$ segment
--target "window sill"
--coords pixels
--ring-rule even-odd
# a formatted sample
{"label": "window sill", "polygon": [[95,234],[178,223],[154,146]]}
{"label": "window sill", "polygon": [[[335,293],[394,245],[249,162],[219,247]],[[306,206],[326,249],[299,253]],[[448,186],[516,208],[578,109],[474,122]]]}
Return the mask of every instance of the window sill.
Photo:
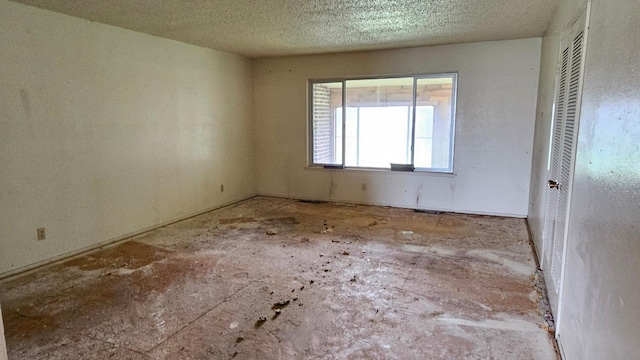
{"label": "window sill", "polygon": [[341,172],[353,172],[376,173],[380,174],[381,173],[396,175],[400,175],[409,176],[413,175],[420,176],[434,176],[451,177],[455,177],[457,174],[453,172],[437,171],[418,170],[412,171],[393,171],[389,169],[371,168],[359,168],[355,167],[339,168],[325,168],[322,166],[307,166],[303,169],[310,171],[318,171]]}

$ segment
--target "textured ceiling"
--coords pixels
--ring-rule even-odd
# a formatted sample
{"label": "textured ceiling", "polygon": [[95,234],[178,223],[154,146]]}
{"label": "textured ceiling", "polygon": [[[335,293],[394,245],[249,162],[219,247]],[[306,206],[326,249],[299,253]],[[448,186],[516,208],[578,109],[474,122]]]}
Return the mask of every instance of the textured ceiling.
{"label": "textured ceiling", "polygon": [[251,57],[260,57],[394,48],[535,37],[542,35],[559,0],[183,0],[13,0],[17,2],[98,22],[205,47],[232,52]]}

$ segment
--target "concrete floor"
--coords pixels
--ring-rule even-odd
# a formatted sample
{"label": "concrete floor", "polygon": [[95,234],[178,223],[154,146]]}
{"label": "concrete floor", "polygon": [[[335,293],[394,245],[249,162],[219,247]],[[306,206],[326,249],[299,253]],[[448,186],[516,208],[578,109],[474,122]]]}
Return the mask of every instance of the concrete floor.
{"label": "concrete floor", "polygon": [[138,236],[129,241],[0,283],[0,293],[10,359],[425,359],[556,359],[555,346],[537,306],[541,295],[534,288],[535,265],[523,219],[450,214],[425,214],[403,209],[302,202],[259,197]]}

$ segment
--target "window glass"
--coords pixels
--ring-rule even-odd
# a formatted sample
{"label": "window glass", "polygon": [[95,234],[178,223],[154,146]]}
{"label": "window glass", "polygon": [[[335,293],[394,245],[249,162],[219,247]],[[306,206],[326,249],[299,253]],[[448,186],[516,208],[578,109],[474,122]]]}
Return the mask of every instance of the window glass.
{"label": "window glass", "polygon": [[312,164],[389,169],[392,164],[404,164],[425,171],[452,171],[456,74],[442,74],[427,76],[349,80],[326,82],[319,81],[311,83],[312,95]]}
{"label": "window glass", "polygon": [[363,167],[389,168],[391,163],[411,164],[411,116],[409,109],[413,100],[413,78],[394,78],[392,79],[374,79],[346,81],[346,101],[348,110],[346,119],[347,131],[346,147],[347,151],[346,166]]}
{"label": "window glass", "polygon": [[419,168],[430,168],[450,170],[451,166],[453,138],[453,104],[454,78],[450,75],[441,77],[423,78],[417,78],[416,104],[416,122],[414,167]]}
{"label": "window glass", "polygon": [[[332,83],[314,83],[312,87],[312,119],[313,163],[320,164],[342,164],[342,159],[341,148],[342,150],[341,135],[342,127],[336,123],[335,113],[332,109],[337,105],[341,106],[342,98],[342,82],[334,82]],[[339,148],[340,153],[336,152]]]}

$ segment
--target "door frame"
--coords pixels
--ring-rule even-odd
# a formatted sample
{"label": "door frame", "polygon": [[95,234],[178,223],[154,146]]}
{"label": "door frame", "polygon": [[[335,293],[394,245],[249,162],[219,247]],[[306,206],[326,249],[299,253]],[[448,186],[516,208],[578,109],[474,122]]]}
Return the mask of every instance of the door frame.
{"label": "door frame", "polygon": [[[590,0],[584,7],[580,9],[579,14],[562,33],[558,53],[558,64],[556,74],[552,120],[550,131],[550,139],[547,172],[547,178],[551,178],[551,162],[553,158],[554,127],[556,123],[557,107],[557,101],[560,88],[560,76],[562,69],[562,60],[564,49],[571,46],[576,35],[582,28],[583,34],[582,56],[580,63],[581,72],[578,84],[578,94],[576,102],[575,129],[573,136],[573,147],[570,160],[569,179],[567,185],[567,200],[565,217],[563,237],[562,242],[563,246],[559,264],[560,270],[559,289],[557,293],[557,314],[555,314],[555,336],[557,340],[561,333],[562,306],[564,295],[564,286],[566,270],[566,263],[569,234],[569,228],[572,198],[572,191],[576,157],[577,141],[579,136],[583,87],[588,41],[591,5]],[[547,187],[546,192],[545,212],[542,249],[540,267],[546,273],[545,263],[551,269],[553,258],[553,247],[551,247],[551,260],[546,263],[548,241],[554,241],[555,236],[547,236],[549,211],[549,201],[552,197],[549,191],[558,191]],[[549,277],[545,276],[545,280],[553,281],[549,272]],[[552,290],[555,296],[555,287],[551,284]],[[552,216],[557,217],[557,209]],[[554,228],[559,224],[554,224]]]}
{"label": "door frame", "polygon": [[0,360],[7,360],[8,358],[6,348],[6,344],[4,330],[3,322],[2,317],[2,312],[0,307]]}

